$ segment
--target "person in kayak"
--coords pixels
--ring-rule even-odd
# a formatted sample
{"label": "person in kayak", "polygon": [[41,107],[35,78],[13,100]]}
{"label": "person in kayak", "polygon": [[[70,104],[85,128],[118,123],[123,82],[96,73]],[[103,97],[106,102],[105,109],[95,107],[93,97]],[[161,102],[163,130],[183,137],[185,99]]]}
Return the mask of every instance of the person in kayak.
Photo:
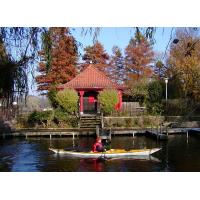
{"label": "person in kayak", "polygon": [[94,143],[92,151],[95,152],[104,152],[105,150],[103,146],[102,141],[100,137],[99,136],[96,140],[96,142]]}

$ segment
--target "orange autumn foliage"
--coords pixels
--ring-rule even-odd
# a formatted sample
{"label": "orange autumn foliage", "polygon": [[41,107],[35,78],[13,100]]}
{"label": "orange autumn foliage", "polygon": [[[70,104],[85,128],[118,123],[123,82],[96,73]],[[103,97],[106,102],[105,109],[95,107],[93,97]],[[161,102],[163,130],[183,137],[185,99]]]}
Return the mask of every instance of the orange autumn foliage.
{"label": "orange autumn foliage", "polygon": [[109,55],[106,52],[103,46],[99,41],[95,42],[93,46],[88,46],[85,48],[84,49],[85,52],[82,58],[84,62],[82,65],[82,69],[83,69],[89,65],[89,63],[95,64],[95,68],[96,67],[100,70],[106,72],[106,70],[108,66],[109,59]]}
{"label": "orange autumn foliage", "polygon": [[167,76],[171,78],[171,81],[176,81],[176,85],[181,91],[182,97],[188,97],[194,100],[195,100],[199,101],[200,97],[200,87],[199,89],[200,81],[200,38],[194,31],[190,30],[178,29],[175,35],[175,38],[178,38],[179,42],[176,44],[172,43],[170,49],[170,54],[168,60],[168,65]]}
{"label": "orange autumn foliage", "polygon": [[41,62],[39,64],[38,70],[41,74],[36,77],[36,80],[38,84],[38,90],[42,91],[45,90],[49,90],[54,86],[59,84],[63,84],[69,81],[75,77],[77,73],[76,64],[77,64],[78,56],[76,44],[74,37],[71,35],[68,28],[51,28],[49,29],[51,45],[50,58],[50,65],[51,66],[47,67],[47,55],[45,54],[45,50],[39,52],[41,58]]}
{"label": "orange autumn foliage", "polygon": [[127,74],[127,79],[129,80],[133,79],[136,80],[142,78],[146,78],[151,77],[153,72],[152,69],[151,65],[152,65],[154,53],[151,45],[145,37],[139,33],[136,33],[135,38],[132,38],[129,43],[125,50],[125,59]]}

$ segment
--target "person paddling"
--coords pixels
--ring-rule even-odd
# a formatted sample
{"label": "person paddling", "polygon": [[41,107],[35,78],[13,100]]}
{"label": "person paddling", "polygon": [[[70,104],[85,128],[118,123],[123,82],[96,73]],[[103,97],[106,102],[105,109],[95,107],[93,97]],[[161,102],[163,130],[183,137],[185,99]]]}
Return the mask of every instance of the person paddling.
{"label": "person paddling", "polygon": [[96,140],[96,142],[94,143],[92,151],[95,152],[104,152],[105,150],[103,146],[102,141],[100,137],[99,136]]}

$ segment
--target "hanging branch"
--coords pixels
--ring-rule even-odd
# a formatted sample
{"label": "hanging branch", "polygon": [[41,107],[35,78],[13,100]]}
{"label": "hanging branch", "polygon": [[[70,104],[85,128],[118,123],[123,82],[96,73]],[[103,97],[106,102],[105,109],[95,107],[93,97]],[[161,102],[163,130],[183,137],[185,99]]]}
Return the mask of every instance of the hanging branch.
{"label": "hanging branch", "polygon": [[0,27],[0,44],[1,48],[0,53],[0,98],[4,99],[6,106],[9,106],[12,102],[14,100],[27,95],[28,93],[28,76],[29,72],[35,69],[34,63],[37,58],[37,53],[40,48],[40,39],[39,41],[40,34],[46,30],[45,28],[41,28],[29,27],[31,28],[15,27],[11,28],[5,27]]}

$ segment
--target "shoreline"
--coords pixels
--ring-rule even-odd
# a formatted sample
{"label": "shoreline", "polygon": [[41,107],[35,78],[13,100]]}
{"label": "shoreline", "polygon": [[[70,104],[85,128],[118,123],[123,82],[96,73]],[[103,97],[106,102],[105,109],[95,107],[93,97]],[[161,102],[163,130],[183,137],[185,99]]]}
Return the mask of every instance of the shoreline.
{"label": "shoreline", "polygon": [[[48,138],[57,137],[71,137],[73,138],[81,136],[96,136],[96,129],[92,128],[85,129],[77,128],[30,128],[17,128],[19,129],[14,129],[9,132],[0,132],[0,138],[4,139],[10,137],[50,137]],[[110,137],[115,136],[126,136],[130,135],[134,138],[135,136],[144,135],[152,137],[157,137],[158,140],[160,135],[165,136],[167,136],[177,134],[186,134],[194,132],[199,133],[200,133],[200,128],[169,128],[166,130],[161,130],[157,128],[148,127],[146,128],[139,128],[131,127],[127,128],[123,127],[110,128],[106,127],[104,129]]]}

